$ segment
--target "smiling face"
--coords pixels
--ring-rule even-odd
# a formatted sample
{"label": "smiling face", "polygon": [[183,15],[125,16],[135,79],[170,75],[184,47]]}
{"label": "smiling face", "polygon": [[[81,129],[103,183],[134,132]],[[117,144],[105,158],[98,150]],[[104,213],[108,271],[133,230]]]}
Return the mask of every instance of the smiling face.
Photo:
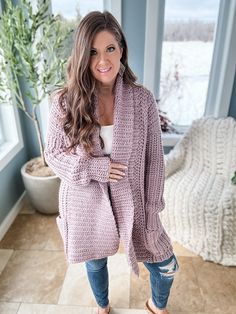
{"label": "smiling face", "polygon": [[90,54],[90,69],[93,76],[101,86],[107,87],[109,86],[113,87],[115,80],[120,68],[120,60],[122,56],[122,48],[120,48],[118,43],[116,39],[113,34],[107,31],[100,31],[95,37],[92,43]]}

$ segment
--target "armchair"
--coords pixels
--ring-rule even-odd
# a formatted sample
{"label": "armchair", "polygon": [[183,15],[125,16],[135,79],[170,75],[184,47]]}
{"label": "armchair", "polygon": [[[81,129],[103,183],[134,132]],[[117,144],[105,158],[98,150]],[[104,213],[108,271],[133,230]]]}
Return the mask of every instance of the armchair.
{"label": "armchair", "polygon": [[236,120],[231,117],[224,118],[204,117],[194,121],[189,129],[183,137],[165,158],[165,176],[166,178],[164,192],[165,208],[160,214],[161,221],[172,239],[178,242],[195,253],[201,256],[205,260],[211,261],[225,265],[232,265],[236,266],[236,185],[231,184],[231,179],[236,167]]}

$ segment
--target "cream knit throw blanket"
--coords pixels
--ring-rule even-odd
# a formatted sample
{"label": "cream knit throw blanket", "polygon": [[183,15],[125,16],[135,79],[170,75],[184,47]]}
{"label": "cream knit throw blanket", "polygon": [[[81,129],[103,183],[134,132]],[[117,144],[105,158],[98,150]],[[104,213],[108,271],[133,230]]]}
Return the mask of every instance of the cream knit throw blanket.
{"label": "cream knit throw blanket", "polygon": [[236,265],[236,186],[231,184],[231,179],[236,169],[236,120],[230,117],[217,119],[212,117],[208,117],[195,120],[189,130],[166,157],[166,178],[164,194],[166,205],[165,209],[160,214],[161,219],[165,228],[173,240],[175,240],[187,248],[200,255],[203,259],[226,265]]}

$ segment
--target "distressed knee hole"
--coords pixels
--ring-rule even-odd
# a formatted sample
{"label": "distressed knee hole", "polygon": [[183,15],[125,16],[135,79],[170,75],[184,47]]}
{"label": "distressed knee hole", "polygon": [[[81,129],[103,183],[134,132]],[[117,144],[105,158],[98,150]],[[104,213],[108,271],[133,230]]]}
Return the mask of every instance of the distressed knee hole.
{"label": "distressed knee hole", "polygon": [[164,266],[159,266],[160,272],[161,275],[168,278],[173,278],[175,274],[179,268],[177,261],[173,258],[171,262],[168,264]]}

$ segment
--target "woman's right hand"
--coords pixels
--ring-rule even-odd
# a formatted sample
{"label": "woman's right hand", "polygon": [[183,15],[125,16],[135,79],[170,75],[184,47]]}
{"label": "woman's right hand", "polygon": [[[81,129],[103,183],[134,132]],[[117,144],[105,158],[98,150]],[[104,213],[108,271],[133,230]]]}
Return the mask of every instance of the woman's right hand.
{"label": "woman's right hand", "polygon": [[109,182],[116,182],[120,180],[125,176],[125,172],[121,170],[124,170],[128,168],[127,166],[122,164],[118,163],[111,162],[109,172]]}

